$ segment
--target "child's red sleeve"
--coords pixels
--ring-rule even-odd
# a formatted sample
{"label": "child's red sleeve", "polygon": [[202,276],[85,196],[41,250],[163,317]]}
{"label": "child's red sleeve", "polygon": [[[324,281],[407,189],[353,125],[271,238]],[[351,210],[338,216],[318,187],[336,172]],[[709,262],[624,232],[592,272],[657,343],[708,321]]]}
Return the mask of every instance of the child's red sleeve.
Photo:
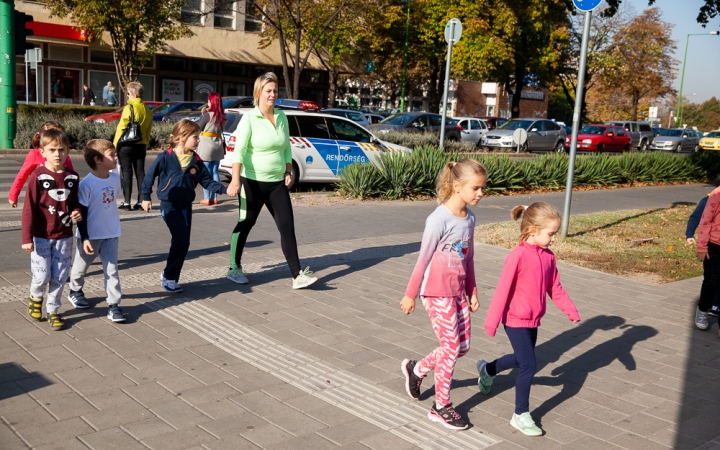
{"label": "child's red sleeve", "polygon": [[713,226],[718,227],[720,219],[718,216],[718,209],[720,209],[720,193],[713,193],[708,199],[699,224],[698,229],[697,252],[707,252],[708,244]]}
{"label": "child's red sleeve", "polygon": [[38,166],[38,161],[35,154],[37,149],[29,151],[18,173],[13,182],[8,195],[8,199],[14,202],[17,202],[23,187],[32,171]]}

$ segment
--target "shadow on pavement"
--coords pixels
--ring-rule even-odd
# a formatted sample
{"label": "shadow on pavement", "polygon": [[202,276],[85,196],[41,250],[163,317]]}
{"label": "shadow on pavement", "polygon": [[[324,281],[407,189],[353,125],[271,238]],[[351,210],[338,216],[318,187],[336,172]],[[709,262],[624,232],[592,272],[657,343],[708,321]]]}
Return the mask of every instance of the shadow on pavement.
{"label": "shadow on pavement", "polygon": [[33,372],[28,372],[19,365],[12,362],[0,364],[0,384],[2,384],[0,391],[0,401],[13,397],[24,394],[33,390],[40,389],[53,384],[50,380]]}

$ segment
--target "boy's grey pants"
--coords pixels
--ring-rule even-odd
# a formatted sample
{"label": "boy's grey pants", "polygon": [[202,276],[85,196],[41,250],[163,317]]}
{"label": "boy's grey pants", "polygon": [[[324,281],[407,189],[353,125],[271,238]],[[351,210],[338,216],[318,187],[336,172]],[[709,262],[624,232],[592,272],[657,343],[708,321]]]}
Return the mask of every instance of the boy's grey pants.
{"label": "boy's grey pants", "polygon": [[46,300],[46,309],[48,313],[55,313],[60,309],[62,293],[71,262],[73,241],[72,237],[60,239],[33,238],[34,249],[31,253],[31,266],[32,278],[30,288],[31,295],[35,298],[45,297],[45,290],[48,289]]}
{"label": "boy's grey pants", "polygon": [[81,238],[77,238],[77,245],[70,278],[70,290],[77,291],[82,289],[84,285],[84,277],[90,265],[94,262],[95,258],[99,256],[102,264],[104,277],[104,284],[107,295],[107,301],[108,305],[115,305],[119,304],[121,297],[120,283],[117,264],[118,256],[118,248],[119,238],[114,238],[95,240],[89,240],[95,253],[89,256],[84,250]]}

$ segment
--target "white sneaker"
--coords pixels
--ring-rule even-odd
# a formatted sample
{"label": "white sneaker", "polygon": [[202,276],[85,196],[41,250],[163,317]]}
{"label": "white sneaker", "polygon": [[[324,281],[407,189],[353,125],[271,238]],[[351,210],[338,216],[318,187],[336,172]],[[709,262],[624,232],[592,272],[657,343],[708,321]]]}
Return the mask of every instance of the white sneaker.
{"label": "white sneaker", "polygon": [[695,323],[696,327],[702,330],[707,330],[709,326],[709,322],[708,320],[707,313],[703,312],[701,312],[698,307],[696,310],[695,319]]}
{"label": "white sneaker", "polygon": [[178,283],[177,281],[173,280],[169,280],[164,277],[164,274],[162,274],[161,279],[161,285],[164,290],[171,293],[178,293],[182,292],[182,288]]}
{"label": "white sneaker", "polygon": [[225,277],[238,284],[248,284],[249,282],[248,278],[245,275],[242,269],[242,266],[234,267],[229,268]]}
{"label": "white sneaker", "polygon": [[524,434],[528,436],[542,436],[542,430],[536,425],[529,412],[525,412],[520,415],[514,414],[509,423],[515,428]]}
{"label": "white sneaker", "polygon": [[308,287],[316,282],[318,279],[317,277],[313,277],[309,276],[313,273],[307,266],[306,269],[300,272],[298,276],[293,279],[293,284],[292,289],[300,289]]}

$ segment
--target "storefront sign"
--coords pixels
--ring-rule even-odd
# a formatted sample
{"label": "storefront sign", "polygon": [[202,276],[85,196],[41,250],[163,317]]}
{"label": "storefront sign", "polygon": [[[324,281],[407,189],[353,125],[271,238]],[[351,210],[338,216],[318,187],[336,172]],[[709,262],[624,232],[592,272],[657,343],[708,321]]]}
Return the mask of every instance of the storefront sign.
{"label": "storefront sign", "polygon": [[166,102],[171,101],[181,101],[185,100],[185,80],[173,79],[162,79],[161,84],[161,100]]}
{"label": "storefront sign", "polygon": [[544,100],[544,93],[539,91],[527,91],[523,90],[521,93],[521,98],[527,99],[538,100]]}
{"label": "storefront sign", "polygon": [[51,23],[39,22],[28,22],[26,27],[33,30],[33,36],[38,37],[48,37],[86,42],[92,40],[92,33],[90,33],[84,29],[76,27]]}

